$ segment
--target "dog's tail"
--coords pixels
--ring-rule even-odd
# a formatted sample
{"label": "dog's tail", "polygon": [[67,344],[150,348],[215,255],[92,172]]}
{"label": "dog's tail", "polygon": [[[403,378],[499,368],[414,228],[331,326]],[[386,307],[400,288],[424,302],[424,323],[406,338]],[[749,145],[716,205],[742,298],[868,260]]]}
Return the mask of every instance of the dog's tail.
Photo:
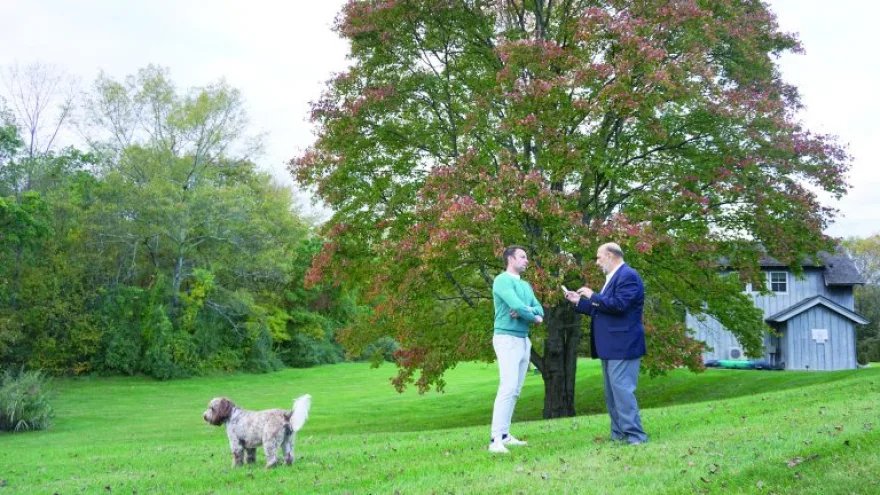
{"label": "dog's tail", "polygon": [[291,429],[295,432],[300,431],[307,420],[311,404],[311,395],[305,394],[294,400],[292,412],[289,422]]}

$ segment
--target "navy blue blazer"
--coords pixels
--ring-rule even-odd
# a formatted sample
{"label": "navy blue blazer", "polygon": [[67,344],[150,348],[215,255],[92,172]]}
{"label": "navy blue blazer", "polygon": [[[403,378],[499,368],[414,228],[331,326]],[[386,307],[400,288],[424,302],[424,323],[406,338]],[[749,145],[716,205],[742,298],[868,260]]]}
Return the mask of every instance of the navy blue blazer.
{"label": "navy blue blazer", "polygon": [[589,298],[581,298],[575,308],[577,312],[591,316],[591,353],[593,358],[608,359],[636,359],[646,354],[645,337],[643,323],[644,288],[642,280],[636,271],[624,263],[619,268],[602,293],[596,292]]}

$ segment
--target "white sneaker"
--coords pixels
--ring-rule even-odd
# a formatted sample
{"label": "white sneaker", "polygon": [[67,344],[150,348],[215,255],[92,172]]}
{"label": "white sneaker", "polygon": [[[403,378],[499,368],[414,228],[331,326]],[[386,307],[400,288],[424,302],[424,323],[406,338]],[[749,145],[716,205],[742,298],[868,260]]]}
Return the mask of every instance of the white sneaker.
{"label": "white sneaker", "polygon": [[507,435],[507,436],[503,438],[502,443],[506,446],[524,446],[528,445],[527,441],[520,440],[515,437],[511,435]]}
{"label": "white sneaker", "polygon": [[488,448],[488,452],[496,454],[506,454],[510,452],[505,446],[503,442],[499,440],[494,440],[496,441],[491,442]]}

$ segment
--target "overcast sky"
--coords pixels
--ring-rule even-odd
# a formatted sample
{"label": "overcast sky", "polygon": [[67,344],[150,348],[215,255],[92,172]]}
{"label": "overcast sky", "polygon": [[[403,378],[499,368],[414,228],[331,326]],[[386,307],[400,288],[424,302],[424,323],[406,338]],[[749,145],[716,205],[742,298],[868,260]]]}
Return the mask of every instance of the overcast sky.
{"label": "overcast sky", "polygon": [[[343,0],[299,1],[233,0],[0,0],[0,67],[38,62],[55,66],[78,78],[86,88],[101,70],[118,80],[151,63],[167,67],[179,89],[205,85],[222,77],[243,93],[254,130],[266,133],[266,152],[260,163],[282,181],[289,182],[284,163],[309,145],[313,137],[306,119],[309,102],[317,98],[325,81],[346,67],[347,46],[330,29]],[[807,54],[786,56],[780,62],[785,79],[799,87],[806,107],[802,117],[810,130],[837,135],[854,158],[850,175],[851,191],[841,202],[826,202],[842,211],[839,220],[826,232],[835,236],[866,236],[880,232],[880,123],[880,101],[875,93],[880,85],[880,58],[876,54],[876,23],[880,7],[862,0],[771,0],[782,30],[799,33]]]}

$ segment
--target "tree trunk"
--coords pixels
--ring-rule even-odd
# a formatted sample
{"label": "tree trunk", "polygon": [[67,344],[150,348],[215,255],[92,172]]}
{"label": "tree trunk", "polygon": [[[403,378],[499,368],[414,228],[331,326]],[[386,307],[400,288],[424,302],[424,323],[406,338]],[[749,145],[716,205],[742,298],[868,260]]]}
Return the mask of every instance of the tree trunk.
{"label": "tree trunk", "polygon": [[575,384],[577,361],[577,352],[581,337],[581,315],[575,313],[567,300],[548,310],[545,321],[548,336],[545,342],[543,356],[539,356],[533,349],[531,360],[541,372],[545,386],[544,419],[575,416]]}
{"label": "tree trunk", "polygon": [[178,257],[174,269],[172,281],[172,307],[175,311],[179,304],[180,287],[181,287],[183,278],[184,260],[182,250],[178,253]]}

